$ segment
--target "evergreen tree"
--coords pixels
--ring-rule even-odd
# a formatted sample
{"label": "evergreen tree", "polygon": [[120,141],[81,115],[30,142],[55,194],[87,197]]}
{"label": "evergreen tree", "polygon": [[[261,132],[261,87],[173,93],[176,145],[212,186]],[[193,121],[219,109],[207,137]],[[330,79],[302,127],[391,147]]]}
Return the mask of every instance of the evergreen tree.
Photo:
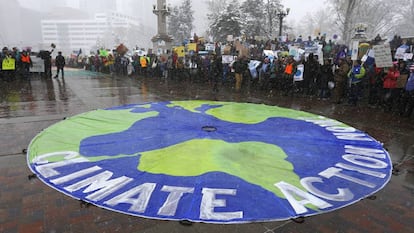
{"label": "evergreen tree", "polygon": [[169,34],[173,36],[177,44],[181,44],[187,39],[191,37],[191,34],[194,28],[193,24],[194,20],[194,16],[193,15],[194,11],[192,9],[191,0],[183,0],[180,6],[176,6],[172,8],[171,13],[168,24]]}
{"label": "evergreen tree", "polygon": [[216,41],[220,41],[225,42],[228,35],[233,35],[233,37],[237,37],[241,36],[243,32],[242,29],[243,22],[241,18],[240,9],[240,5],[238,1],[235,1],[228,4],[225,10],[215,18],[212,21],[210,25],[210,32]]}
{"label": "evergreen tree", "polygon": [[245,34],[248,38],[256,36],[264,36],[266,35],[267,27],[265,7],[264,8],[263,0],[258,1],[256,0],[247,0],[243,2],[241,6],[241,10],[242,18],[245,19],[245,23],[244,28]]}

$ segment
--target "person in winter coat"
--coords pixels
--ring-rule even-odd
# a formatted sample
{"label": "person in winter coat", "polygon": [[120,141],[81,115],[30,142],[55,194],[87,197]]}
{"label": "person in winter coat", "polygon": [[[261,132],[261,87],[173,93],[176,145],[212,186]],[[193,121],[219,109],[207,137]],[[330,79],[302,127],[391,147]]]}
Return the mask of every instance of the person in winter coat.
{"label": "person in winter coat", "polygon": [[397,79],[399,78],[400,74],[399,70],[398,69],[397,64],[394,64],[394,66],[388,69],[388,73],[384,76],[383,81],[383,85],[384,93],[383,100],[384,106],[386,111],[391,111],[394,104],[397,99],[398,99],[399,95],[399,89],[397,89]]}
{"label": "person in winter coat", "polygon": [[328,93],[329,89],[328,86],[328,82],[333,80],[332,64],[331,64],[330,60],[326,59],[325,58],[324,64],[321,68],[321,70],[320,74],[317,79],[318,86],[319,92],[319,97],[320,99],[324,99],[328,98]]}
{"label": "person in winter coat", "polygon": [[140,58],[140,65],[142,73],[142,74],[146,74],[147,73],[148,61],[146,55],[142,56]]}
{"label": "person in winter coat", "polygon": [[213,60],[211,64],[212,74],[212,80],[213,91],[217,92],[219,91],[218,86],[219,81],[222,77],[223,73],[223,69],[222,58],[221,56],[214,55],[213,58]]}
{"label": "person in winter coat", "polygon": [[240,91],[243,79],[244,72],[245,73],[248,69],[248,64],[244,56],[240,58],[236,58],[238,59],[233,63],[233,68],[235,71],[235,81],[236,79],[235,89],[236,91]]}
{"label": "person in winter coat", "polygon": [[366,72],[360,60],[354,62],[353,66],[350,70],[348,74],[349,88],[349,93],[348,104],[351,105],[356,106],[358,101],[362,94],[363,87],[363,83],[362,82]]}
{"label": "person in winter coat", "polygon": [[54,78],[58,78],[59,74],[59,73],[61,70],[62,78],[64,78],[64,73],[65,59],[62,55],[62,52],[60,51],[59,50],[58,54],[55,59],[55,64],[57,68],[57,73]]}
{"label": "person in winter coat", "polygon": [[284,95],[289,95],[287,94],[292,93],[294,85],[293,84],[293,77],[297,70],[297,66],[294,59],[293,60],[293,56],[289,56],[287,60],[285,68],[283,77],[283,81]]}
{"label": "person in winter coat", "polygon": [[316,93],[316,79],[320,69],[320,65],[318,61],[315,58],[313,53],[310,53],[307,60],[304,65],[304,79],[302,82],[302,89],[304,90],[304,94],[311,95],[317,94]]}
{"label": "person in winter coat", "polygon": [[400,114],[404,117],[409,117],[411,116],[414,109],[414,64],[412,65],[411,65],[409,69],[410,73],[404,89],[404,92],[402,96],[401,103]]}
{"label": "person in winter coat", "polygon": [[22,68],[22,73],[23,77],[28,77],[30,73],[30,67],[34,66],[33,65],[32,61],[30,57],[30,54],[25,50],[24,49],[20,57],[20,60]]}
{"label": "person in winter coat", "polygon": [[349,71],[349,67],[347,62],[346,62],[345,58],[340,58],[338,62],[339,67],[335,70],[334,77],[335,86],[333,90],[333,94],[332,98],[333,103],[340,104],[345,94],[346,87],[347,83],[347,75]]}
{"label": "person in winter coat", "polygon": [[265,57],[259,69],[259,84],[261,89],[263,90],[267,90],[269,85],[269,81],[271,69],[270,70],[271,65],[270,60],[268,57]]}

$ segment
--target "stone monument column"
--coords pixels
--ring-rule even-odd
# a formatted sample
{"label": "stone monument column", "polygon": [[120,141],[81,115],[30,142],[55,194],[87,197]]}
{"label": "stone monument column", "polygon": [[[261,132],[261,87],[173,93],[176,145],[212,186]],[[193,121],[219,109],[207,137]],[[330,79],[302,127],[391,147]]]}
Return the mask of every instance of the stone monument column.
{"label": "stone monument column", "polygon": [[172,49],[172,43],[173,39],[172,36],[168,35],[167,32],[167,17],[170,13],[170,9],[168,8],[166,4],[166,0],[157,0],[157,5],[153,5],[153,13],[158,16],[157,17],[157,35],[156,35],[152,38],[153,46],[154,53],[159,55],[161,54],[165,54]]}

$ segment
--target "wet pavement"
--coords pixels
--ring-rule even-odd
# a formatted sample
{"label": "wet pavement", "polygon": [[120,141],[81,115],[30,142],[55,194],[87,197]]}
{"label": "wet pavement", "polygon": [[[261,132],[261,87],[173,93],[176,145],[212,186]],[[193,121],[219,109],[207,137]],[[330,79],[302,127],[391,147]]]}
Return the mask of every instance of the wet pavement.
{"label": "wet pavement", "polygon": [[[364,103],[356,107],[331,104],[330,102],[308,97],[292,97],[280,95],[276,92],[262,91],[246,88],[239,92],[235,92],[230,85],[221,86],[216,93],[208,83],[184,80],[163,81],[153,77],[116,77],[79,70],[67,70],[65,79],[45,79],[35,76],[30,80],[0,81],[0,232],[31,232],[126,232],[152,233],[175,232],[236,232],[240,233],[307,232],[414,232],[414,142],[414,117],[402,118],[375,108],[369,108]],[[395,166],[393,176],[387,186],[373,196],[350,206],[332,212],[305,218],[303,223],[288,221],[227,225],[195,223],[184,225],[174,221],[153,220],[125,215],[93,206],[88,206],[49,187],[37,179],[29,179],[30,171],[26,163],[26,156],[23,152],[28,146],[31,140],[43,129],[67,117],[92,110],[133,103],[176,100],[198,100],[196,99],[241,102],[261,103],[300,110],[332,118],[366,132],[381,142],[388,151]]]}

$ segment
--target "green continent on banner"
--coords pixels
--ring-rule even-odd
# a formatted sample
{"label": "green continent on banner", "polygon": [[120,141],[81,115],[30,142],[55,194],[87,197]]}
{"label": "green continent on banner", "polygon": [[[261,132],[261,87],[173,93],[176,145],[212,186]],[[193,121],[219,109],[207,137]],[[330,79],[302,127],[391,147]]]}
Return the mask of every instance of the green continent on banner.
{"label": "green continent on banner", "polygon": [[226,102],[202,101],[172,101],[170,106],[179,106],[189,111],[199,113],[196,109],[204,105],[209,104],[213,106],[216,105],[221,105],[218,107],[209,109],[206,114],[213,116],[221,120],[236,123],[251,124],[255,124],[266,121],[268,118],[275,117],[283,117],[288,118],[297,119],[301,117],[315,117],[315,115],[305,112],[296,111],[294,110],[261,104],[253,104]]}
{"label": "green continent on banner", "polygon": [[283,150],[279,147],[274,145],[261,142],[251,142],[229,143],[221,140],[201,139],[195,139],[165,148],[142,153],[138,169],[144,171],[155,174],[163,174],[173,176],[198,176],[210,172],[223,172],[240,178],[248,182],[259,186],[275,194],[280,197],[283,197],[282,193],[273,185],[281,181],[286,181],[301,188],[299,176],[293,170],[293,165],[286,160],[287,156]]}
{"label": "green continent on banner", "polygon": [[[67,119],[62,123],[54,125],[48,128],[35,138],[31,144],[29,153],[31,162],[37,155],[50,153],[58,151],[72,151],[79,152],[80,142],[85,138],[98,135],[103,135],[111,133],[121,132],[129,128],[133,124],[140,120],[150,117],[156,117],[159,113],[155,111],[152,111],[144,113],[131,113],[129,109],[127,110],[110,110],[98,110],[82,114],[72,118]],[[108,158],[103,155],[101,157],[89,158],[91,161],[95,161]],[[58,157],[53,160],[53,158],[49,158],[50,161],[59,161],[63,158]],[[65,134],[65,140],[55,140]],[[141,107],[146,108],[146,106],[142,106]],[[69,140],[72,143],[68,143]]]}

